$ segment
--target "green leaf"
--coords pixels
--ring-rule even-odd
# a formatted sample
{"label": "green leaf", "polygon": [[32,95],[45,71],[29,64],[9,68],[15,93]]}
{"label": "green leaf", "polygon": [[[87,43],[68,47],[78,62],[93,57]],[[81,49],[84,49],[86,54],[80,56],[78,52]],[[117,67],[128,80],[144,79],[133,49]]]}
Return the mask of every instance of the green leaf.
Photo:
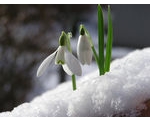
{"label": "green leaf", "polygon": [[98,47],[99,51],[98,49],[99,55],[99,61],[100,71],[100,75],[103,75],[105,73],[104,68],[104,25],[103,14],[102,9],[100,5],[99,4],[97,10],[98,8]]}
{"label": "green leaf", "polygon": [[110,68],[111,56],[112,52],[112,48],[113,34],[113,28],[112,24],[111,13],[110,6],[108,6],[108,30],[107,37],[106,52],[105,67],[105,72],[109,72]]}

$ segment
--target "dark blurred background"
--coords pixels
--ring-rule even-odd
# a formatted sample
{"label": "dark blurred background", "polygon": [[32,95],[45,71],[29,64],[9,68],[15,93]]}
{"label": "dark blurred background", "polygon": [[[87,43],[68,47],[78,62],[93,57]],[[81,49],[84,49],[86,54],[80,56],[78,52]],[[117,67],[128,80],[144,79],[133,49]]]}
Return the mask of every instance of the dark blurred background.
{"label": "dark blurred background", "polygon": [[[15,107],[24,102],[27,102],[31,100],[36,96],[41,94],[47,90],[55,87],[66,80],[66,75],[63,71],[61,67],[53,67],[48,70],[42,77],[36,79],[36,73],[37,69],[42,61],[49,55],[57,49],[58,43],[58,39],[60,35],[62,30],[67,32],[71,31],[73,35],[73,43],[77,42],[79,25],[82,23],[86,25],[91,34],[94,39],[94,44],[97,45],[97,5],[68,5],[56,5],[0,5],[0,112],[11,110]],[[149,32],[150,24],[150,5],[111,5],[112,15],[113,19],[114,33],[114,39],[113,44],[114,48],[119,48],[119,51],[113,53],[113,57],[116,56],[121,49],[127,50],[146,47],[150,46],[150,42],[149,40],[150,36]],[[105,27],[105,31],[107,34],[107,5],[102,5],[104,13]],[[124,50],[120,54],[123,56]],[[74,47],[75,45],[71,45]]]}

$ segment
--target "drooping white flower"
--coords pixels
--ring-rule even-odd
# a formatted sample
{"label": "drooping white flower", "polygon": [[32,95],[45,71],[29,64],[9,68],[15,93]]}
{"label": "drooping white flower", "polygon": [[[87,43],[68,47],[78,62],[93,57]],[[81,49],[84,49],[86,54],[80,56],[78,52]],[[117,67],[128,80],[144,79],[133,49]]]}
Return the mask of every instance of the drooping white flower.
{"label": "drooping white flower", "polygon": [[78,58],[83,65],[86,64],[90,65],[89,64],[91,63],[92,59],[92,51],[90,43],[87,36],[85,35],[87,34],[81,34],[79,37],[77,47],[77,52]]}
{"label": "drooping white flower", "polygon": [[65,72],[69,75],[74,75],[72,74],[79,76],[83,73],[82,72],[80,64],[76,58],[67,50],[65,46],[59,46],[57,50],[49,56],[42,62],[37,71],[37,77],[41,76],[48,67],[50,63],[51,64],[54,60],[56,65],[57,64],[62,65]]}

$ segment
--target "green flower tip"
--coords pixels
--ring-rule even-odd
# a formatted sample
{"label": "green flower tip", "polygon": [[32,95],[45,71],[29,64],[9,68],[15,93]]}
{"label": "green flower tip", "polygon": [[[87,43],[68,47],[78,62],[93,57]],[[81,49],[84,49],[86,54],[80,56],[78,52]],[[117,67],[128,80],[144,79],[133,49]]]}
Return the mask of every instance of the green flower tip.
{"label": "green flower tip", "polygon": [[56,62],[58,63],[56,64],[63,65],[66,63],[64,61],[60,60]]}
{"label": "green flower tip", "polygon": [[65,46],[66,45],[66,41],[67,37],[65,32],[63,30],[59,39],[59,45],[61,46]]}
{"label": "green flower tip", "polygon": [[85,30],[83,26],[84,25],[80,25],[80,31],[79,29],[80,35],[85,35]]}

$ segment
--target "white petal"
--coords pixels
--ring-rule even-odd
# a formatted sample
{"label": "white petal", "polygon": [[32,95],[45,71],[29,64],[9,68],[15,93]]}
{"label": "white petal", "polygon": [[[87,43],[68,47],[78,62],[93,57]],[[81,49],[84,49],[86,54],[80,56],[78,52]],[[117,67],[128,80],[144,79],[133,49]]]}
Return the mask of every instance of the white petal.
{"label": "white petal", "polygon": [[[74,74],[78,76],[81,76],[82,72],[80,64],[78,60],[69,52],[65,51],[65,61],[69,71],[70,71]],[[67,73],[68,73],[68,72],[67,71]]]}
{"label": "white petal", "polygon": [[90,64],[92,60],[92,49],[88,49],[90,50],[85,51],[84,56],[85,56],[84,60],[85,58],[85,63],[89,65],[90,65]]}
{"label": "white petal", "polygon": [[67,65],[68,64],[65,64],[61,66],[63,67],[63,68],[66,73],[71,76],[74,74],[72,73]]}
{"label": "white petal", "polygon": [[85,61],[84,52],[81,51],[77,53],[79,61],[82,63],[83,66],[85,63]]}
{"label": "white petal", "polygon": [[41,76],[45,71],[48,67],[49,64],[54,60],[57,50],[45,59],[44,60],[39,67],[37,71],[37,77]]}
{"label": "white petal", "polygon": [[90,64],[92,60],[92,50],[90,44],[86,35],[80,35],[79,38],[77,46],[77,52],[78,58],[83,65],[86,64]]}
{"label": "white petal", "polygon": [[56,55],[55,64],[64,64],[65,62],[64,54],[65,48],[65,46],[59,46],[58,49],[58,51]]}
{"label": "white petal", "polygon": [[78,58],[83,65],[85,64],[84,57],[84,52],[82,50],[81,37],[81,36],[80,34],[77,46],[77,54]]}

